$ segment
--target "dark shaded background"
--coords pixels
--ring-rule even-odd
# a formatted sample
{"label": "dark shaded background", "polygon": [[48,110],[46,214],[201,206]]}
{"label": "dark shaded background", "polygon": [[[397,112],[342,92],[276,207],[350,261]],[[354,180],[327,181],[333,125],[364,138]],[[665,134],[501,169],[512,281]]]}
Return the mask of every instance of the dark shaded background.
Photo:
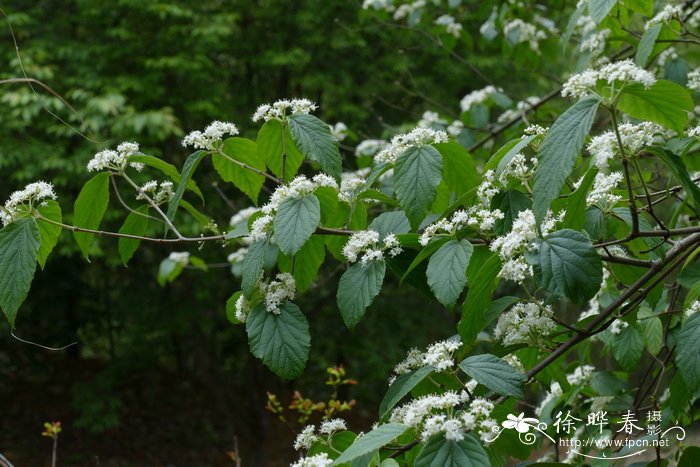
{"label": "dark shaded background", "polygon": [[[543,77],[513,80],[517,68],[495,43],[485,44],[477,30],[491,10],[490,2],[464,1],[465,39],[454,50],[427,34],[394,25],[361,10],[359,2],[318,0],[295,2],[280,0],[239,1],[193,0],[144,1],[48,0],[2,2],[18,41],[26,74],[46,83],[75,107],[77,115],[39,87],[11,84],[0,86],[0,198],[38,178],[54,181],[69,222],[72,201],[88,177],[83,167],[96,151],[124,140],[139,141],[143,150],[180,166],[188,153],[178,144],[182,135],[215,119],[234,121],[246,136],[254,136],[257,127],[249,119],[258,104],[285,97],[308,97],[320,105],[318,115],[330,124],[341,120],[355,133],[344,144],[346,167],[353,168],[352,147],[364,138],[389,137],[402,123],[415,122],[425,110],[436,110],[457,119],[462,95],[488,84],[453,54],[463,57],[518,99],[551,87]],[[349,416],[354,430],[367,430],[385,389],[388,371],[412,348],[453,334],[458,315],[443,309],[423,294],[390,278],[381,296],[354,332],[346,330],[335,307],[336,264],[326,264],[321,275],[325,281],[298,301],[312,325],[312,351],[306,374],[294,383],[279,380],[249,354],[244,328],[227,323],[223,303],[240,285],[226,268],[186,272],[173,284],[161,289],[154,280],[158,264],[170,251],[161,247],[143,246],[127,268],[119,265],[115,242],[101,238],[91,264],[80,258],[66,231],[45,270],[37,273],[29,298],[20,311],[15,332],[23,338],[58,347],[76,340],[79,344],[61,352],[49,352],[11,339],[8,323],[0,321],[0,451],[18,467],[48,465],[52,441],[40,436],[43,422],[60,420],[59,465],[111,466],[168,465],[232,465],[225,454],[237,440],[246,466],[284,465],[294,458],[292,432],[265,412],[266,390],[278,393],[285,402],[295,388],[313,398],[326,398],[325,368],[342,362],[359,383],[342,396],[357,399],[357,407]],[[234,212],[215,191],[212,167],[203,165],[196,177],[208,200],[205,211],[224,227]],[[22,77],[8,27],[2,29],[0,77]],[[196,254],[211,263],[222,263],[229,251],[210,244]],[[104,228],[117,230],[125,215],[112,204]],[[233,187],[222,187],[236,208],[248,203]],[[45,112],[45,106],[74,128]],[[182,230],[195,232],[194,222]]]}

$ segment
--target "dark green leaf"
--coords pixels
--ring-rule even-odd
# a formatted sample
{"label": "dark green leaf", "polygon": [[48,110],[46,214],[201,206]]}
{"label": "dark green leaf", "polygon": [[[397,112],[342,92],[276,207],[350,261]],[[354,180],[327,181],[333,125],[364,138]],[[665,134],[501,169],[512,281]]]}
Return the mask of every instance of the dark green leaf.
{"label": "dark green leaf", "polygon": [[263,268],[268,249],[269,244],[267,240],[255,241],[250,245],[246,254],[242,262],[242,290],[245,296],[250,298],[254,290],[255,285]]}
{"label": "dark green leaf", "polygon": [[683,161],[679,156],[667,150],[656,147],[651,147],[646,150],[652,153],[660,160],[664,163],[681,185],[693,199],[693,203],[698,211],[700,209],[700,188],[693,182]]}
{"label": "dark green leaf", "polygon": [[590,299],[598,292],[602,279],[602,262],[600,257],[587,235],[569,229],[565,229],[553,233],[546,237],[539,245],[538,252],[528,256],[528,260],[533,266],[535,274],[540,286],[548,290],[553,294],[560,297],[567,297],[577,303],[582,303]]}
{"label": "dark green leaf", "polygon": [[[130,162],[139,162],[156,169],[168,176],[171,180],[177,184],[181,182],[181,177],[176,167],[175,166],[156,157],[140,154],[128,157]],[[186,187],[197,195],[200,199],[204,200],[203,194],[193,179],[189,179],[187,183]]]}
{"label": "dark green leaf", "polygon": [[659,23],[652,26],[652,27],[645,31],[639,42],[636,53],[635,60],[636,64],[641,67],[645,67],[649,58],[652,53],[663,24]]}
{"label": "dark green leaf", "polygon": [[[37,259],[42,269],[44,268],[48,257],[57,243],[62,227],[40,219],[37,219],[37,222],[41,237],[41,244]],[[62,215],[60,206],[56,201],[48,200],[36,208],[42,216],[56,222],[62,222]]]}
{"label": "dark green leaf", "polygon": [[203,157],[207,155],[207,151],[199,150],[189,155],[185,162],[180,176],[181,180],[169,202],[168,207],[167,216],[171,221],[174,220],[179,203],[183,196],[188,183],[191,179],[196,169]]}
{"label": "dark green leaf", "polygon": [[[283,171],[285,180],[289,180],[295,176],[299,169],[303,161],[304,157],[299,151],[294,143],[289,129],[285,126],[284,131],[279,120],[269,120],[260,129],[257,136],[257,146],[258,154],[262,157],[269,168],[277,177],[282,178]],[[283,154],[283,141],[284,143],[284,157]],[[284,161],[284,170],[283,169],[283,159]]]}
{"label": "dark green leaf", "polygon": [[[83,187],[76,200],[74,206],[74,213],[73,222],[74,226],[94,230],[98,228],[106,210],[109,199],[109,180],[110,174],[106,172],[101,172],[88,181]],[[73,232],[75,240],[85,257],[88,258],[90,247],[93,241],[94,235],[90,233],[78,232]]]}
{"label": "dark green leaf", "polygon": [[265,161],[258,155],[256,142],[245,138],[235,137],[226,139],[221,149],[228,158],[219,154],[215,154],[211,157],[216,170],[224,181],[232,183],[252,200],[257,205],[259,193],[266,178],[262,175],[237,163],[230,160],[231,159],[262,172],[266,171]]}
{"label": "dark green leaf", "polygon": [[491,209],[498,209],[504,213],[504,218],[496,221],[494,225],[494,232],[498,235],[503,235],[509,232],[512,228],[513,221],[517,218],[520,212],[531,208],[532,203],[529,197],[518,190],[511,189],[499,193],[493,197],[491,204]]}
{"label": "dark green leaf", "polygon": [[573,168],[594,120],[598,106],[599,100],[593,97],[582,99],[564,112],[554,123],[545,137],[538,154],[538,165],[535,176],[533,203],[533,211],[538,221],[543,219],[552,201],[559,196],[562,187]]}
{"label": "dark green leaf", "polygon": [[430,258],[427,269],[427,276],[428,284],[438,300],[441,303],[447,307],[453,306],[461,294],[467,282],[466,270],[473,251],[473,247],[469,241],[465,239],[459,241],[452,239],[440,247]]}
{"label": "dark green leaf", "polygon": [[591,168],[586,173],[578,189],[569,197],[569,201],[564,219],[564,226],[573,230],[579,231],[583,229],[586,220],[585,215],[587,207],[586,199],[590,188],[592,185],[598,172],[597,168]]}
{"label": "dark green leaf", "polygon": [[321,214],[320,202],[315,195],[311,194],[297,198],[287,198],[280,205],[275,215],[273,225],[276,243],[279,245],[281,251],[288,255],[294,255],[305,244],[320,224]]}
{"label": "dark green leaf", "polygon": [[423,447],[415,462],[415,467],[483,467],[492,465],[486,452],[479,442],[470,435],[465,436],[463,440],[459,441],[450,441],[445,439],[443,434],[432,436]]}
{"label": "dark green leaf", "polygon": [[486,310],[491,302],[491,298],[496,286],[496,279],[501,267],[500,258],[495,254],[491,253],[487,259],[482,261],[471,261],[467,273],[468,281],[470,285],[467,296],[462,308],[462,316],[458,326],[459,333],[464,343],[471,343],[483,328],[484,324],[484,315]]}
{"label": "dark green leaf", "polygon": [[342,170],[341,158],[338,146],[338,142],[331,132],[328,125],[313,115],[305,114],[295,114],[288,118],[289,127],[293,138],[299,150],[310,159],[319,163],[322,171],[339,181]]}
{"label": "dark green leaf", "polygon": [[26,298],[35,273],[41,241],[41,234],[34,218],[24,218],[11,223],[0,230],[0,306],[10,324],[14,329],[17,311]]}
{"label": "dark green leaf", "polygon": [[613,354],[617,362],[626,370],[632,370],[638,364],[644,349],[644,339],[635,325],[630,325],[621,330],[620,334],[616,336],[612,341],[612,348]]}
{"label": "dark green leaf", "polygon": [[634,83],[626,86],[618,102],[618,109],[632,117],[642,120],[646,120],[654,122],[681,133],[688,121],[688,113],[695,107],[692,97],[687,89],[671,81],[665,80],[659,80],[651,88],[645,89],[641,83]]}
{"label": "dark green leaf", "polygon": [[340,280],[337,291],[337,303],[344,321],[348,328],[354,328],[359,322],[364,314],[366,309],[381,290],[386,268],[384,261],[372,261],[365,265],[357,263],[344,272]]}
{"label": "dark green leaf", "polygon": [[502,359],[490,354],[482,354],[469,357],[462,361],[459,366],[467,374],[479,383],[499,394],[511,396],[521,399],[524,397],[523,390],[523,386],[528,377],[514,368]]}
{"label": "dark green leaf", "polygon": [[437,193],[437,188],[442,179],[442,158],[439,152],[431,146],[421,146],[408,148],[396,161],[394,179],[394,185],[399,203],[406,214],[412,226],[416,228],[428,213]]}
{"label": "dark green leaf", "polygon": [[398,376],[394,382],[390,385],[388,390],[380,404],[379,410],[380,418],[384,418],[396,405],[405,396],[419,383],[434,371],[433,366],[425,366],[405,374]]}
{"label": "dark green leaf", "polygon": [[682,326],[675,352],[675,360],[683,379],[692,393],[700,386],[700,313],[696,313],[684,322]]}
{"label": "dark green leaf", "polygon": [[246,330],[248,335],[251,352],[276,374],[284,379],[293,379],[302,374],[308,358],[310,347],[310,338],[308,322],[297,306],[289,301],[280,306],[281,311],[279,315],[268,312],[263,304],[256,306],[248,315],[246,321]]}
{"label": "dark green leaf", "polygon": [[301,248],[295,255],[293,259],[287,256],[282,255],[278,258],[280,271],[285,272],[292,272],[295,279],[297,290],[302,292],[308,289],[316,278],[318,271],[324,260],[325,256],[325,243],[323,237],[317,235],[311,237]]}
{"label": "dark green leaf", "polygon": [[[149,207],[145,204],[129,214],[119,231],[120,234],[125,234],[139,236],[143,236],[147,230],[149,219],[148,220]],[[129,261],[140,244],[140,240],[127,238],[119,238],[118,248],[121,259],[124,265],[127,265]]]}
{"label": "dark green leaf", "polygon": [[359,438],[335,461],[333,465],[337,465],[351,461],[356,458],[363,455],[374,451],[386,445],[410,429],[408,426],[396,423],[389,423],[381,425]]}
{"label": "dark green leaf", "polygon": [[434,147],[441,154],[443,163],[443,178],[450,190],[459,195],[478,185],[479,179],[474,161],[470,153],[461,145],[455,142],[451,142],[435,144]]}
{"label": "dark green leaf", "polygon": [[374,218],[368,227],[369,230],[373,230],[378,232],[382,238],[389,234],[404,234],[410,232],[410,224],[404,212],[400,211],[393,211],[389,212],[385,212]]}

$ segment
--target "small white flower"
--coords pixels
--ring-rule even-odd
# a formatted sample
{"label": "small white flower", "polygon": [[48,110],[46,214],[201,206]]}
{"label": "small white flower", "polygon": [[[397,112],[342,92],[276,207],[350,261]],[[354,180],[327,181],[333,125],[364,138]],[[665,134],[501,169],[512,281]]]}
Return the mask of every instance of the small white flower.
{"label": "small white flower", "polygon": [[336,419],[327,420],[322,423],[319,429],[319,433],[329,435],[337,431],[342,431],[347,429],[345,421],[341,419],[336,418]]}
{"label": "small white flower", "polygon": [[608,330],[611,334],[615,335],[619,335],[622,331],[623,330],[629,327],[629,323],[623,320],[619,319],[615,319],[610,326]]}
{"label": "small white flower", "polygon": [[0,210],[0,218],[4,226],[9,224],[14,220],[14,216],[18,214],[19,208],[24,205],[29,205],[36,206],[41,204],[44,200],[49,199],[55,200],[57,198],[52,184],[44,181],[39,181],[28,184],[24,189],[12,193],[4,206],[4,210]]}
{"label": "small white flower", "polygon": [[451,34],[455,37],[459,38],[461,34],[463,28],[462,24],[458,23],[453,16],[449,15],[443,15],[434,20],[434,24],[444,26],[447,33]]}
{"label": "small white flower", "polygon": [[375,156],[375,160],[380,162],[395,163],[399,156],[405,152],[409,148],[440,143],[444,143],[448,141],[447,133],[441,130],[436,130],[429,128],[416,128],[409,133],[396,135],[392,139],[389,147],[385,148]]}
{"label": "small white flower", "polygon": [[503,90],[490,85],[482,89],[473,91],[462,98],[460,102],[460,107],[463,112],[468,112],[472,107],[476,105],[483,104],[492,96],[497,93],[502,93]]}
{"label": "small white flower", "polygon": [[682,7],[677,5],[666,5],[662,10],[645,24],[646,31],[656,24],[667,23],[673,19],[679,19],[682,17],[683,13]]}
{"label": "small white flower", "polygon": [[315,425],[309,425],[304,427],[301,433],[297,435],[296,439],[294,443],[294,449],[298,450],[305,449],[309,449],[318,438],[315,434]]}
{"label": "small white flower", "polygon": [[685,310],[684,315],[686,319],[691,317],[693,315],[700,311],[700,300],[696,300],[691,303],[689,307]]}
{"label": "small white flower", "polygon": [[329,458],[327,453],[323,452],[309,457],[299,459],[299,460],[291,464],[291,467],[329,467],[333,465],[333,459]]}
{"label": "small white flower", "polygon": [[556,329],[556,325],[552,319],[553,314],[551,307],[542,305],[538,303],[519,303],[499,317],[497,324],[493,332],[494,338],[499,341],[505,346],[516,344],[525,344],[537,346],[543,342],[544,338]]}
{"label": "small white flower", "polygon": [[181,265],[185,266],[189,264],[190,253],[188,252],[171,252],[168,258],[170,260]]}
{"label": "small white flower", "polygon": [[300,99],[285,99],[279,100],[272,104],[265,104],[258,107],[252,118],[254,122],[261,120],[268,121],[274,119],[280,120],[289,115],[302,114],[307,114],[317,109],[316,104],[307,99],[302,98]]}
{"label": "small white flower", "polygon": [[293,300],[296,293],[296,285],[294,277],[288,273],[278,273],[276,279],[266,286],[265,291],[265,305],[268,312],[278,315],[281,314],[280,306],[288,300]]}
{"label": "small white flower", "polygon": [[[117,151],[108,149],[96,153],[86,166],[89,172],[105,170],[111,170],[117,172],[123,172],[127,165],[129,157],[135,154],[139,151],[139,147],[138,143],[124,142],[117,146]],[[128,165],[140,172],[145,166],[141,163],[133,162]]]}
{"label": "small white flower", "polygon": [[605,208],[611,208],[623,197],[613,193],[613,191],[623,178],[622,172],[614,172],[607,175],[603,172],[599,172],[595,177],[592,190],[588,194],[586,200],[587,205],[599,205]]}
{"label": "small white flower", "polygon": [[367,139],[369,140],[364,140],[357,146],[355,150],[355,154],[357,157],[364,156],[373,156],[381,150],[386,148],[389,144],[387,141],[383,140]]}
{"label": "small white flower", "polygon": [[192,147],[196,149],[208,150],[212,150],[215,144],[219,142],[223,137],[225,135],[235,136],[239,134],[238,128],[233,123],[217,121],[214,121],[205,128],[204,132],[198,131],[194,131],[185,136],[182,142],[183,147]]}

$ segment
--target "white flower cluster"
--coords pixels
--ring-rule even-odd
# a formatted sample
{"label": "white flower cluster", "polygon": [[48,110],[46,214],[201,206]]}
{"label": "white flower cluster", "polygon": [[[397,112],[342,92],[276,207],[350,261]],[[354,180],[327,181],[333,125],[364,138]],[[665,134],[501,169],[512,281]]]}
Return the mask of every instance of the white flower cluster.
{"label": "white flower cluster", "polygon": [[437,18],[433,23],[444,27],[447,33],[452,34],[454,37],[459,38],[461,34],[463,28],[462,24],[458,23],[453,16],[444,14]]}
{"label": "white flower cluster", "polygon": [[295,462],[291,464],[291,467],[328,467],[332,466],[334,461],[329,457],[327,453],[323,452],[309,457],[302,458]]}
{"label": "white flower cluster", "polygon": [[317,109],[317,105],[308,99],[301,98],[303,99],[282,99],[277,101],[272,104],[264,104],[259,106],[252,117],[252,121],[256,122],[260,120],[268,121],[273,119],[282,120],[286,115],[307,114]]}
{"label": "white flower cluster", "polygon": [[380,10],[393,11],[394,7],[393,6],[393,0],[363,0],[362,8],[366,10],[372,8],[376,10]]}
{"label": "white flower cluster", "polygon": [[328,125],[330,130],[333,135],[338,141],[342,141],[346,139],[348,135],[348,127],[342,122],[338,122],[334,125]]}
{"label": "white flower cluster", "polygon": [[686,319],[691,317],[693,315],[700,311],[700,300],[696,300],[691,303],[689,307],[685,310],[684,315]]}
{"label": "white flower cluster", "polygon": [[583,41],[581,43],[579,47],[582,52],[589,52],[591,57],[597,57],[605,50],[607,38],[611,35],[611,30],[606,28],[600,31],[591,34]]}
{"label": "white flower cluster", "polygon": [[460,107],[463,112],[468,112],[472,106],[482,104],[486,102],[491,96],[497,93],[501,93],[504,91],[491,85],[489,85],[484,88],[477,90],[473,91],[462,98],[460,102]]}
{"label": "white flower cluster", "polygon": [[608,332],[614,335],[618,335],[625,329],[629,327],[629,323],[623,320],[619,319],[615,319],[611,324],[609,328],[608,327]]}
{"label": "white flower cluster", "polygon": [[592,190],[588,194],[586,200],[587,205],[598,205],[606,211],[612,208],[616,203],[622,199],[622,196],[614,194],[613,191],[623,178],[622,172],[613,172],[608,175],[603,172],[598,172],[595,177]]}
{"label": "white flower cluster", "polygon": [[189,264],[190,253],[188,252],[171,252],[169,255],[168,259],[174,262],[183,266],[185,266]]}
{"label": "white flower cluster", "polygon": [[[670,137],[673,133],[657,124],[649,122],[644,122],[637,124],[627,123],[619,124],[618,129],[621,140],[626,152],[632,156],[642,149],[649,146],[658,141],[660,137]],[[615,133],[612,130],[592,138],[587,148],[593,157],[595,164],[601,172],[607,172],[609,169],[609,163],[620,150]]]}
{"label": "white flower cluster", "polygon": [[664,8],[645,24],[645,29],[648,30],[652,27],[657,24],[667,23],[674,19],[679,19],[682,17],[683,13],[682,7],[677,5],[666,5]]}
{"label": "white flower cluster", "polygon": [[426,6],[426,0],[414,0],[413,2],[409,3],[402,4],[394,11],[393,18],[398,21],[412,16],[417,13]]}
{"label": "white flower cluster", "polygon": [[330,187],[337,190],[338,186],[333,178],[323,173],[315,175],[311,180],[302,175],[296,177],[287,184],[278,187],[272,195],[269,201],[260,210],[264,214],[253,221],[249,236],[252,242],[267,238],[270,232],[274,218],[275,213],[284,200],[294,198],[298,198],[309,194],[319,187]]}
{"label": "white flower cluster", "polygon": [[532,275],[532,267],[528,265],[523,255],[526,249],[531,248],[531,242],[537,238],[537,233],[535,217],[531,210],[525,210],[518,213],[518,217],[513,223],[511,231],[504,235],[495,239],[491,244],[490,249],[498,253],[503,262],[503,264],[498,276],[515,282],[522,282],[527,277]]}
{"label": "white flower cluster", "polygon": [[367,139],[369,140],[364,140],[357,146],[355,150],[355,154],[357,157],[364,156],[373,156],[390,145],[386,140]]}
{"label": "white flower cluster", "polygon": [[408,133],[395,135],[392,139],[389,146],[378,153],[375,158],[378,162],[394,163],[403,152],[412,147],[417,147],[440,143],[444,143],[448,141],[448,136],[446,132],[440,130],[436,130],[428,128],[417,128]]}
{"label": "white flower cluster", "polygon": [[493,227],[496,221],[504,218],[504,213],[497,209],[492,211],[478,206],[474,206],[466,210],[459,210],[454,213],[451,218],[445,218],[438,221],[427,226],[419,238],[419,242],[422,246],[426,246],[434,236],[440,233],[444,233],[450,235],[454,235],[460,230],[468,226],[477,228],[482,231],[490,231]]}
{"label": "white flower cluster", "polygon": [[330,435],[337,431],[342,431],[347,429],[346,422],[342,419],[337,418],[335,419],[327,420],[322,423],[318,431],[322,434]]}
{"label": "white flower cluster", "polygon": [[540,30],[534,25],[523,21],[522,19],[517,18],[504,24],[503,32],[506,37],[515,45],[523,42],[527,42],[532,50],[539,53],[539,41],[546,39],[547,35],[544,31]]}
{"label": "white flower cluster", "polygon": [[441,118],[437,112],[431,111],[425,111],[423,114],[421,119],[417,122],[417,127],[422,128],[432,128],[439,125],[446,125],[447,121]]}
{"label": "white flower cluster", "polygon": [[663,69],[668,61],[672,61],[677,59],[678,55],[677,51],[674,46],[669,48],[661,52],[658,56],[657,61],[657,65],[659,69]]}
{"label": "white flower cluster", "polygon": [[530,96],[524,100],[517,103],[514,109],[509,109],[502,113],[497,119],[497,124],[505,124],[517,119],[524,118],[529,111],[540,101],[540,98],[536,96]]}
{"label": "white flower cluster", "polygon": [[686,87],[693,91],[700,91],[700,67],[688,73]]}
{"label": "white flower cluster", "polygon": [[239,134],[239,131],[235,124],[227,122],[215,121],[207,126],[203,132],[197,130],[186,135],[182,142],[182,147],[192,147],[195,149],[212,150],[215,144],[222,139],[224,135],[235,136]]}
{"label": "white flower cluster", "polygon": [[[294,299],[296,292],[296,285],[294,277],[288,273],[278,273],[275,280],[269,283],[261,277],[256,284],[256,288],[263,297],[263,301],[267,311],[277,315],[281,314],[281,307],[286,301]],[[245,323],[248,315],[252,309],[254,304],[241,293],[235,304],[235,316],[238,321]]]}
{"label": "white flower cluster", "polygon": [[395,409],[390,416],[390,422],[404,424],[413,428],[419,433],[423,442],[427,441],[430,437],[443,432],[446,440],[453,441],[463,441],[466,431],[476,431],[484,442],[490,442],[493,438],[493,427],[497,425],[494,420],[489,418],[494,407],[493,402],[480,398],[475,398],[464,411],[455,411],[456,407],[463,405],[469,401],[469,395],[465,390],[460,393],[449,391],[442,394],[426,395]]}
{"label": "white flower cluster", "polygon": [[460,120],[455,120],[447,126],[447,132],[454,137],[458,137],[461,134],[464,129],[464,123]]}
{"label": "white flower cluster", "polygon": [[247,222],[251,215],[259,211],[259,208],[255,207],[249,207],[238,211],[237,213],[232,216],[229,222],[229,226],[236,226],[244,222]]}
{"label": "white flower cluster", "polygon": [[530,124],[532,125],[527,126],[523,131],[524,134],[529,135],[545,135],[549,129],[549,127],[543,127],[540,125],[534,124]]}
{"label": "white flower cluster", "polygon": [[[566,376],[567,382],[571,385],[578,386],[586,384],[591,380],[595,368],[590,365],[584,365],[578,367],[571,373]],[[550,389],[540,404],[535,410],[536,414],[541,417],[544,409],[548,404],[562,396],[563,392],[560,384],[555,381],[550,384]]]}
{"label": "white flower cluster", "polygon": [[407,354],[406,358],[395,367],[389,384],[393,384],[397,376],[408,373],[416,369],[429,365],[433,366],[439,371],[443,371],[455,367],[454,354],[463,344],[458,340],[447,340],[437,342],[429,346],[424,353],[415,348],[410,350]]}
{"label": "white flower cluster", "polygon": [[52,184],[44,181],[38,181],[26,185],[24,189],[13,192],[0,211],[0,220],[5,226],[13,222],[15,215],[19,213],[20,206],[27,205],[34,206],[36,202],[42,202],[47,199],[51,199],[55,200],[57,198]]}
{"label": "white flower cluster", "polygon": [[269,312],[277,315],[281,314],[280,306],[288,300],[293,300],[296,293],[296,285],[294,277],[288,273],[278,273],[275,279],[268,284],[263,281],[259,281],[258,286],[265,296],[264,300],[266,309]]}
{"label": "white flower cluster", "polygon": [[356,262],[359,257],[361,264],[366,265],[372,261],[379,261],[384,259],[384,252],[388,250],[389,256],[394,257],[398,255],[403,251],[396,235],[392,233],[385,236],[380,246],[380,237],[379,233],[373,230],[367,230],[354,233],[343,248],[343,254],[350,264]]}
{"label": "white flower cluster", "polygon": [[[111,170],[117,172],[121,172],[126,168],[129,157],[135,154],[139,151],[139,147],[138,143],[124,142],[117,146],[116,151],[108,149],[96,153],[86,166],[89,172],[105,170]],[[143,170],[145,164],[133,162],[128,165],[139,171]]]}
{"label": "white flower cluster", "polygon": [[640,83],[647,89],[654,85],[656,81],[654,74],[646,70],[635,65],[631,58],[626,60],[605,64],[599,70],[589,69],[581,73],[572,75],[562,87],[562,97],[571,96],[575,98],[579,98],[587,96],[593,93],[598,80],[603,80],[610,84],[619,81],[626,83]]}
{"label": "white flower cluster", "polygon": [[539,303],[519,303],[514,306],[508,312],[501,314],[493,333],[495,339],[499,340],[504,346],[516,344],[526,344],[536,346],[544,342],[544,338],[552,332],[557,326],[552,319],[553,313],[550,306],[544,306]]}
{"label": "white flower cluster", "polygon": [[338,195],[338,199],[347,203],[352,203],[359,191],[364,191],[360,189],[365,188],[366,181],[365,177],[370,173],[371,168],[367,167],[351,172],[343,172],[341,175],[341,182]]}
{"label": "white flower cluster", "polygon": [[[533,177],[538,160],[534,157],[528,161],[524,155],[522,153],[518,153],[511,158],[505,166],[499,176],[499,181],[503,186],[507,185],[509,179],[517,179],[523,184],[524,184]],[[532,165],[528,167],[528,162]]]}
{"label": "white flower cluster", "polygon": [[159,205],[169,201],[173,194],[173,183],[169,181],[165,181],[158,183],[157,181],[151,180],[140,187],[136,199],[143,200],[150,198],[156,205]]}
{"label": "white flower cluster", "polygon": [[247,254],[248,250],[248,248],[242,247],[231,253],[227,256],[227,261],[232,264],[237,264],[242,262]]}
{"label": "white flower cluster", "polygon": [[302,430],[297,436],[294,443],[294,450],[308,449],[318,440],[318,436],[316,436],[315,431],[315,425],[306,425]]}

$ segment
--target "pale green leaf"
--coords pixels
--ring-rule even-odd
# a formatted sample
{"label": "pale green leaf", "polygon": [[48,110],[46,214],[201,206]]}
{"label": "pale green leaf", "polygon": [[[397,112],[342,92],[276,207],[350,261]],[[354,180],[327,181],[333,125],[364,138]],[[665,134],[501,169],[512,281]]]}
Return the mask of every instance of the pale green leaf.
{"label": "pale green leaf", "polygon": [[479,383],[499,394],[511,396],[521,399],[524,397],[523,390],[523,386],[528,377],[514,368],[504,360],[488,353],[469,357],[462,361],[459,365],[464,372]]}
{"label": "pale green leaf", "polygon": [[[73,226],[94,230],[98,228],[100,224],[108,205],[109,197],[109,180],[110,174],[106,172],[101,172],[96,175],[84,185],[77,198],[74,205],[74,209]],[[95,234],[80,232],[73,232],[75,240],[85,257],[88,258],[90,248]]]}
{"label": "pale green leaf", "polygon": [[374,451],[386,445],[410,429],[408,426],[396,423],[389,423],[381,425],[367,433],[363,436],[356,439],[354,443],[339,457],[335,461],[333,465],[337,465],[351,461],[356,458],[363,455]]}
{"label": "pale green leaf", "polygon": [[[224,181],[232,183],[252,200],[257,205],[259,193],[264,183],[265,179],[263,175],[252,170],[247,167],[257,170],[264,173],[266,169],[265,161],[258,155],[256,142],[245,138],[235,137],[225,140],[221,150],[227,157],[217,154],[212,155],[213,165],[220,176]],[[233,162],[231,159],[238,162]]]}
{"label": "pale green leaf", "polygon": [[[37,218],[37,222],[41,237],[41,244],[37,259],[42,269],[44,268],[48,257],[57,243],[62,227],[57,225]],[[62,215],[60,206],[55,200],[47,200],[36,208],[42,216],[55,222],[62,223]]]}
{"label": "pale green leaf", "polygon": [[[119,231],[120,234],[125,234],[139,236],[143,236],[148,228],[148,220],[149,207],[145,204],[129,214]],[[119,238],[118,247],[120,257],[124,265],[127,265],[134,253],[138,248],[141,240],[121,237],[123,238]]]}
{"label": "pale green leaf", "polygon": [[688,120],[688,114],[694,107],[694,102],[690,93],[687,89],[674,82],[666,80],[658,80],[651,88],[647,89],[640,83],[634,83],[626,86],[618,102],[618,109],[630,116],[637,119],[652,121],[678,132],[683,132]]}

